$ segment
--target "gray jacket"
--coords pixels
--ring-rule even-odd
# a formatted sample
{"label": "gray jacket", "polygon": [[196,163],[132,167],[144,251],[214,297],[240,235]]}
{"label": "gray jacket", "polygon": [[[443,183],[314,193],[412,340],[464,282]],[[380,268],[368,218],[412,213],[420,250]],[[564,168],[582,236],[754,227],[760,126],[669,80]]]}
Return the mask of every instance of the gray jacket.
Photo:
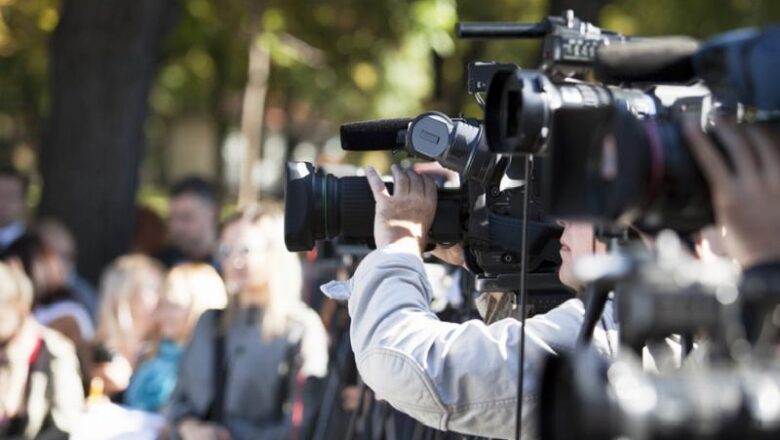
{"label": "gray jacket", "polygon": [[[516,409],[520,323],[513,319],[504,319],[489,325],[476,320],[460,324],[440,322],[429,307],[432,291],[420,259],[408,254],[394,253],[392,246],[371,253],[361,264],[353,277],[349,309],[352,319],[351,338],[358,369],[365,383],[390,404],[427,425],[437,429],[495,438],[511,438],[514,434]],[[523,419],[523,437],[533,436],[532,415],[537,400],[541,363],[546,356],[573,348],[584,316],[584,307],[580,300],[572,299],[546,314],[527,319]],[[614,357],[617,346],[617,327],[610,304],[594,334],[593,346],[603,353]]]}
{"label": "gray jacket", "polygon": [[[224,360],[227,366],[223,384],[224,396],[220,423],[229,430],[233,439],[289,439],[292,431],[290,403],[302,392],[298,379],[324,377],[327,369],[327,343],[325,331],[318,315],[303,304],[290,320],[288,336],[265,340],[260,335],[261,313],[256,309],[240,309],[229,327],[224,345]],[[205,313],[200,319],[182,358],[178,381],[165,414],[174,427],[182,419],[189,417],[206,420],[220,384],[215,384],[215,343],[218,313],[212,310]],[[309,401],[314,400],[311,396],[301,396]]]}

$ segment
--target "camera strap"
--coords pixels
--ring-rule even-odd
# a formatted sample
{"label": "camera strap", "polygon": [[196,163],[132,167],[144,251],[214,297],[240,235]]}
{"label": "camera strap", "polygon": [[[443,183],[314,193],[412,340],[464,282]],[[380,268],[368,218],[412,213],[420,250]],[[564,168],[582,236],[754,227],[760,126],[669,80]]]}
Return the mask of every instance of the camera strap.
{"label": "camera strap", "polygon": [[205,419],[211,421],[218,423],[222,421],[228,372],[228,368],[226,356],[226,347],[227,331],[222,329],[223,310],[219,309],[213,310],[213,322],[214,329],[212,371],[212,383],[214,395],[211,404],[208,409]]}

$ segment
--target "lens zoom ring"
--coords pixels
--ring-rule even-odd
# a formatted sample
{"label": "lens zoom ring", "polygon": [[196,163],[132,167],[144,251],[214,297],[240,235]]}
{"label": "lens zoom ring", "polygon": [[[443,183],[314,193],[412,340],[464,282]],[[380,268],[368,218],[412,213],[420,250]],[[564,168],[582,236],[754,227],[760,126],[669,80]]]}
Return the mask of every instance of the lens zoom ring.
{"label": "lens zoom ring", "polygon": [[339,188],[340,196],[339,210],[340,224],[340,235],[345,238],[362,239],[368,239],[373,237],[373,224],[375,208],[375,202],[366,178],[364,177],[343,177],[340,182]]}

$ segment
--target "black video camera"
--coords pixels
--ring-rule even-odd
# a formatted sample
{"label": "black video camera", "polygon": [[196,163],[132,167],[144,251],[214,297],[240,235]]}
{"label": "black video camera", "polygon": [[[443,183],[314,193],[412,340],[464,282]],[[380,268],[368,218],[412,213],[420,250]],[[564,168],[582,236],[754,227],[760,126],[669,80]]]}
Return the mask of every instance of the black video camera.
{"label": "black video camera", "polygon": [[[598,282],[598,278],[607,278],[614,288],[616,314],[620,323],[620,348],[615,359],[607,359],[590,347],[547,359],[541,383],[539,417],[540,438],[544,440],[629,438],[633,439],[776,438],[780,433],[780,399],[775,398],[780,390],[780,369],[774,345],[779,324],[770,316],[778,305],[777,290],[764,283],[738,283],[737,269],[725,261],[704,262],[687,255],[671,231],[659,235],[657,250],[654,254],[637,248],[619,255],[603,256],[597,265],[584,263],[575,269],[583,280]],[[682,335],[696,335],[699,342],[696,355],[687,364],[673,347]],[[758,308],[766,314],[758,325],[764,335],[751,341],[750,328],[756,324],[744,311]],[[654,355],[653,364],[657,372],[647,371],[642,362],[643,349]]]}
{"label": "black video camera", "polygon": [[[436,161],[446,168],[458,172],[461,177],[460,188],[439,188],[436,214],[429,235],[429,246],[462,244],[464,248],[467,266],[477,276],[475,288],[479,291],[516,291],[519,287],[522,244],[523,191],[539,186],[524,184],[535,179],[533,175],[527,179],[511,160],[498,158],[490,153],[484,140],[484,129],[478,121],[466,119],[452,119],[440,113],[429,112],[412,119],[379,120],[346,124],[341,127],[342,147],[347,150],[403,150],[414,157]],[[318,171],[309,163],[289,163],[287,168],[285,238],[289,251],[311,250],[317,240],[338,238],[342,241],[373,245],[374,199],[365,177],[354,176],[338,178]],[[563,299],[570,297],[557,278],[560,227],[546,218],[541,211],[538,191],[530,194],[527,237],[529,282],[530,292],[555,291]]]}
{"label": "black video camera", "polygon": [[[680,37],[630,38],[584,23],[568,10],[564,17],[550,17],[536,24],[480,23],[459,25],[459,36],[467,38],[544,38],[543,60],[538,71],[499,64],[470,91],[487,91],[484,101],[486,136],[490,152],[506,155],[539,154],[549,155],[544,174],[546,209],[554,217],[582,219],[598,223],[632,223],[651,233],[667,227],[687,234],[713,221],[708,187],[681,133],[679,121],[685,114],[697,118],[705,131],[712,127],[715,114],[738,122],[777,123],[780,106],[780,89],[773,80],[780,70],[780,25],[762,30],[739,30],[715,37],[701,45],[693,39]],[[583,75],[591,71],[601,83],[584,82]]]}
{"label": "black video camera", "polygon": [[[703,84],[688,87],[656,86],[647,91],[653,102],[654,111],[640,111],[620,98],[611,104],[586,108],[559,109],[552,118],[553,129],[549,177],[551,213],[563,217],[582,217],[603,222],[633,223],[650,232],[668,228],[683,232],[693,232],[713,221],[709,189],[682,133],[681,120],[686,116],[697,119],[705,133],[714,126],[716,116],[741,123],[773,124],[776,131],[780,104],[780,90],[774,78],[780,73],[780,25],[763,31],[742,30],[716,37],[654,71],[641,65],[633,69],[631,65],[636,55],[628,55],[635,45],[639,54],[660,50],[670,42],[640,42],[601,48],[598,53],[603,65],[601,76],[606,80],[679,81],[703,80]],[[621,70],[617,67],[618,59],[626,63]],[[723,148],[726,161],[731,161]],[[711,136],[717,146],[719,139]]]}

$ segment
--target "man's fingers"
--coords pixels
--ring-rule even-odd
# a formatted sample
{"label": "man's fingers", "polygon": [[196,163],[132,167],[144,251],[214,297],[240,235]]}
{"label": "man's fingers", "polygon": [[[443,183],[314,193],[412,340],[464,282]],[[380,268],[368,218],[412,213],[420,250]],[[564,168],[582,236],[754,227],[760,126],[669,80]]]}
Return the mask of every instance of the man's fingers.
{"label": "man's fingers", "polygon": [[437,190],[437,186],[434,180],[428,176],[423,175],[422,177],[426,199],[431,200],[436,200],[438,194]]}
{"label": "man's fingers", "polygon": [[365,172],[369,185],[374,196],[375,202],[382,198],[389,197],[389,194],[385,185],[381,177],[374,168],[369,166],[370,167],[366,167]]}
{"label": "man's fingers", "polygon": [[780,187],[780,153],[779,148],[766,129],[758,126],[747,126],[744,131],[750,141],[755,149],[764,175],[768,183],[776,187]]}
{"label": "man's fingers", "polygon": [[398,165],[394,164],[391,166],[391,170],[394,180],[394,185],[395,183],[393,194],[396,195],[405,195],[409,193],[409,189],[410,185],[409,178],[405,172]]}
{"label": "man's fingers", "polygon": [[724,182],[729,181],[732,177],[723,159],[711,141],[701,130],[696,120],[690,119],[683,120],[682,128],[692,151],[698,162],[703,173],[711,188],[715,189]]}
{"label": "man's fingers", "polygon": [[405,172],[409,180],[409,193],[412,195],[418,195],[423,198],[425,194],[425,190],[424,183],[422,177],[413,170],[410,169]]}
{"label": "man's fingers", "polygon": [[756,176],[758,167],[756,163],[752,150],[749,144],[740,133],[735,126],[727,122],[721,121],[716,121],[714,131],[729,155],[734,165],[738,178],[753,178]]}

